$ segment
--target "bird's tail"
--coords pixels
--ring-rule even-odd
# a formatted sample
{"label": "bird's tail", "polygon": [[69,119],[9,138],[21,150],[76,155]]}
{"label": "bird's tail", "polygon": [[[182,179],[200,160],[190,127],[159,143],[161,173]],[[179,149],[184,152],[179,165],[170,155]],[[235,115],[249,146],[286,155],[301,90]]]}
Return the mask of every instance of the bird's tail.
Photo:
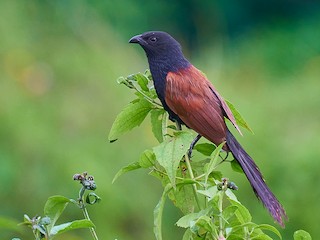
{"label": "bird's tail", "polygon": [[227,130],[227,135],[226,142],[235,159],[237,160],[244,172],[252,187],[254,192],[257,197],[263,204],[268,210],[275,220],[284,228],[284,219],[287,219],[286,213],[282,206],[278,200],[274,195],[266,184],[261,173],[259,169],[252,159],[245,151],[229,130]]}

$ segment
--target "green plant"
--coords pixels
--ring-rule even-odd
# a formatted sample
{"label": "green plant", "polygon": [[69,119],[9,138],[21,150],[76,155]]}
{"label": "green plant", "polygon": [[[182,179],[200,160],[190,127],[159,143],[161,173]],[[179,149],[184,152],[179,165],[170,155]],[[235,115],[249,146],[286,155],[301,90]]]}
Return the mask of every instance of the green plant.
{"label": "green plant", "polygon": [[[56,236],[74,229],[85,228],[89,228],[91,232],[93,239],[97,240],[98,238],[94,228],[95,227],[93,223],[90,219],[86,206],[87,203],[92,205],[101,200],[96,194],[92,192],[85,194],[87,190],[91,191],[96,189],[96,185],[94,181],[93,176],[88,176],[86,172],[82,174],[75,174],[73,179],[79,181],[82,186],[79,192],[79,198],[76,200],[67,198],[63,196],[58,195],[49,197],[44,207],[44,216],[36,216],[31,218],[25,214],[24,217],[24,222],[21,223],[21,225],[25,225],[31,228],[33,232],[34,236],[36,240],[46,239],[47,240],[52,239]],[[75,220],[57,225],[57,221],[70,202],[78,206],[83,212],[85,219]]]}
{"label": "green plant", "polygon": [[[148,114],[150,114],[152,131],[159,144],[151,149],[145,150],[141,155],[139,160],[123,168],[115,175],[113,182],[124,173],[142,168],[149,169],[149,174],[159,179],[164,187],[164,191],[154,211],[154,234],[158,240],[162,240],[162,214],[167,197],[185,214],[176,222],[177,226],[186,229],[182,240],[199,239],[271,239],[270,233],[281,239],[281,234],[275,227],[267,224],[257,224],[252,221],[252,217],[247,208],[240,203],[233,192],[237,187],[234,183],[225,178],[218,168],[221,164],[230,164],[235,171],[243,172],[237,162],[221,151],[223,144],[216,146],[207,142],[198,143],[194,148],[196,152],[191,160],[188,156],[188,149],[195,135],[194,131],[188,130],[181,131],[180,126],[171,125],[168,121],[168,116],[159,102],[153,85],[151,73],[147,70],[144,74],[140,73],[118,78],[118,82],[133,90],[137,98],[130,102],[120,113],[115,120],[109,134],[109,139],[111,143],[120,136],[138,126],[144,121]],[[235,117],[238,125],[251,131],[251,129],[232,104],[227,102]],[[294,239],[312,239],[303,231],[299,231],[294,234]]]}

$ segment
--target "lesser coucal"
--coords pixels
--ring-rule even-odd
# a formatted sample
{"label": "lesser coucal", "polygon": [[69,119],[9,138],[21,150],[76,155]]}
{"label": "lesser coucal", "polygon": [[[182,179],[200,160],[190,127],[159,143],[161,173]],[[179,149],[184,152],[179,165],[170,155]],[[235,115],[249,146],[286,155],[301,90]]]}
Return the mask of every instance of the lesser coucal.
{"label": "lesser coucal", "polygon": [[223,148],[226,152],[231,152],[242,168],[252,187],[254,192],[276,221],[282,226],[284,226],[285,210],[266,184],[259,169],[253,160],[246,152],[228,129],[225,122],[225,118],[229,119],[236,129],[241,133],[239,128],[231,111],[226,103],[205,75],[190,63],[183,55],[180,44],[171,36],[167,33],[158,31],[151,31],[133,37],[128,41],[131,43],[138,43],[144,50],[147,56],[156,91],[159,98],[164,108],[169,114],[169,118],[194,130],[199,134],[192,144],[194,145],[202,135],[216,145],[226,142]]}

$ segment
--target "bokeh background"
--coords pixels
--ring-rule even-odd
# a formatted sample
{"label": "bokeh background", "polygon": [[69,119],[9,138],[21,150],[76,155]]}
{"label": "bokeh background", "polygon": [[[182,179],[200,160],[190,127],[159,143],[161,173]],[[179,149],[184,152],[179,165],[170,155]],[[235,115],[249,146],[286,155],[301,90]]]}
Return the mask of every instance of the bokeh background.
{"label": "bokeh background", "polygon": [[[253,129],[254,136],[244,130],[245,135],[240,141],[260,166],[268,183],[285,207],[290,220],[282,231],[283,239],[292,239],[294,230],[305,229],[314,237],[319,236],[320,190],[319,183],[320,155],[320,4],[317,0],[221,1],[201,0],[173,1],[111,0],[107,1],[89,0],[24,1],[12,0],[1,0],[0,5],[0,216],[22,222],[24,212],[30,216],[42,214],[44,203],[49,196],[58,194],[75,198],[80,187],[72,178],[73,174],[87,171],[94,176],[98,186],[96,193],[103,199],[101,203],[88,209],[101,239],[153,239],[153,210],[161,195],[162,188],[159,182],[142,170],[125,175],[112,185],[111,180],[120,168],[136,160],[143,150],[156,144],[148,122],[111,144],[106,139],[113,121],[122,108],[134,97],[130,91],[116,82],[118,77],[145,70],[148,66],[142,48],[127,43],[130,37],[148,30],[165,30],[177,38],[183,46],[186,56],[207,75],[224,97],[234,103]],[[225,167],[224,173],[239,185],[238,197],[250,210],[256,223],[272,223],[272,219],[255,198],[244,176]],[[167,201],[164,216],[164,239],[180,239],[184,231],[173,225],[182,215]],[[15,236],[32,239],[31,231],[27,229],[20,233],[10,230],[0,229],[0,239],[10,239]],[[89,230],[79,230],[63,235],[59,239],[90,239]],[[61,219],[65,221],[82,218],[80,210],[70,206]]]}

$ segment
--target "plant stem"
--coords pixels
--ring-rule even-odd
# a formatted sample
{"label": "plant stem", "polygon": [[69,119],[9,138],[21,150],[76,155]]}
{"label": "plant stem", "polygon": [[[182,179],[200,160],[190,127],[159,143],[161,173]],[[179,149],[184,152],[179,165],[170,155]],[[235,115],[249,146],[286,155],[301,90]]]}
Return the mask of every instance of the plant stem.
{"label": "plant stem", "polygon": [[226,187],[226,186],[223,182],[222,188],[219,195],[219,200],[218,204],[219,212],[219,239],[225,239],[224,234],[224,220],[222,216],[223,210],[223,198],[225,193]]}
{"label": "plant stem", "polygon": [[[84,216],[87,220],[91,221],[87,210],[84,206],[82,209]],[[92,228],[89,228],[91,233],[93,237],[93,239],[98,240],[98,237],[96,233],[94,228],[90,227]]]}
{"label": "plant stem", "polygon": [[[84,193],[86,189],[84,188],[86,187],[82,187],[80,190],[79,195],[79,205],[84,215],[85,219],[89,220],[90,221],[91,221],[87,210],[84,202]],[[89,228],[92,236],[94,240],[98,240],[98,237],[94,228],[90,227],[92,228]]]}
{"label": "plant stem", "polygon": [[133,82],[133,87],[134,87],[136,91],[143,95],[145,99],[151,103],[156,105],[162,108],[164,107],[159,103],[154,100],[148,96],[142,91],[137,87],[136,87],[134,83]]}
{"label": "plant stem", "polygon": [[[189,173],[191,179],[194,180],[195,180],[195,179],[192,169],[190,161],[188,154],[185,154],[185,160]],[[197,188],[196,184],[192,184],[195,198],[197,205],[199,209],[200,211],[201,209],[201,207],[200,202],[198,196]]]}

